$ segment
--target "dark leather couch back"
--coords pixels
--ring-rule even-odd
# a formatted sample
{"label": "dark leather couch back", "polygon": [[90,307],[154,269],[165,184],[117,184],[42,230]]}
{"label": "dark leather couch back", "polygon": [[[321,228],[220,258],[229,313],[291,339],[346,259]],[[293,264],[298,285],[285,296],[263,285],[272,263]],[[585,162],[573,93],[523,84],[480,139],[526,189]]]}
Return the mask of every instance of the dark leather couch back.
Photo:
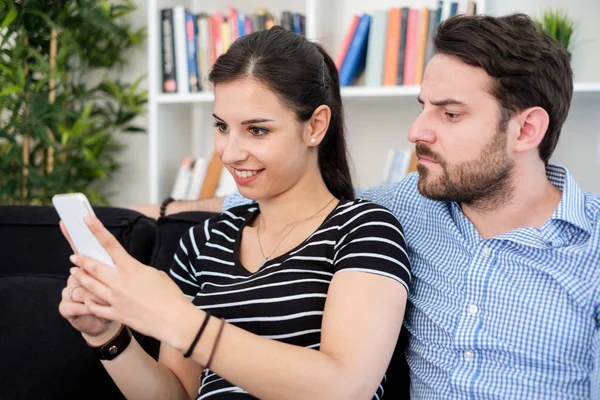
{"label": "dark leather couch back", "polygon": [[[0,399],[120,399],[122,395],[95,356],[83,341],[80,334],[58,313],[58,305],[71,265],[67,257],[72,253],[58,226],[59,217],[52,207],[15,207],[1,206],[0,211]],[[158,237],[156,222],[130,210],[100,207],[93,209],[105,225],[134,257],[145,264],[151,264]],[[136,334],[136,338],[148,353],[156,357],[159,344],[153,339]]]}

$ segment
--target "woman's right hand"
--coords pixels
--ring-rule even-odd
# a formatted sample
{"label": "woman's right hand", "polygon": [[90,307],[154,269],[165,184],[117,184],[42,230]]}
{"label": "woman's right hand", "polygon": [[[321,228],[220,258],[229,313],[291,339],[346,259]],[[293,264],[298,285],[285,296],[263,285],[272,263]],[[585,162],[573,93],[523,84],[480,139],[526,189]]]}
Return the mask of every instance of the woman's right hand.
{"label": "woman's right hand", "polygon": [[99,304],[104,304],[102,301],[78,284],[77,280],[72,275],[68,277],[67,285],[62,292],[62,298],[59,307],[60,314],[76,329],[81,332],[86,342],[92,346],[101,346],[110,340],[119,330],[120,324],[116,322],[103,319],[95,316],[91,312],[85,304],[86,301],[93,301]]}
{"label": "woman's right hand", "polygon": [[[76,329],[81,332],[86,342],[92,346],[101,346],[109,341],[118,331],[120,327],[119,323],[94,316],[85,304],[86,301],[90,300],[102,305],[106,305],[103,301],[82,287],[73,275],[70,275],[67,281],[67,286],[63,289],[59,309],[60,314]],[[61,220],[59,226],[75,255],[77,252],[64,224]]]}

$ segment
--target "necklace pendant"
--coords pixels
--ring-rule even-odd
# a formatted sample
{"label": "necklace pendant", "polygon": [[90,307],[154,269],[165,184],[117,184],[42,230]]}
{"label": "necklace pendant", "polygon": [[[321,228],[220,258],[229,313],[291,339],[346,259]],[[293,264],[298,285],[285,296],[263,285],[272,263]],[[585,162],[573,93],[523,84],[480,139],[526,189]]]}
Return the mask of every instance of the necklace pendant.
{"label": "necklace pendant", "polygon": [[268,261],[268,257],[264,258],[261,262],[260,261],[259,268],[262,268],[267,261]]}

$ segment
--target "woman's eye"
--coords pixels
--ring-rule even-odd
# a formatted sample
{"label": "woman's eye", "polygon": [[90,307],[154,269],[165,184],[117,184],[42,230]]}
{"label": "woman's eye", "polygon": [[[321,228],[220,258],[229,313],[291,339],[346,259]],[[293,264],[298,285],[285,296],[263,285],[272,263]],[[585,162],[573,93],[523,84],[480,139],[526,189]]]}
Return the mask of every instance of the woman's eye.
{"label": "woman's eye", "polygon": [[213,126],[219,130],[219,131],[224,133],[227,132],[228,128],[227,125],[221,122],[214,122]]}
{"label": "woman's eye", "polygon": [[459,118],[460,116],[460,114],[455,113],[445,112],[446,115],[449,120],[455,120]]}
{"label": "woman's eye", "polygon": [[258,127],[249,127],[249,130],[252,135],[256,137],[264,136],[265,135],[270,132],[267,129]]}

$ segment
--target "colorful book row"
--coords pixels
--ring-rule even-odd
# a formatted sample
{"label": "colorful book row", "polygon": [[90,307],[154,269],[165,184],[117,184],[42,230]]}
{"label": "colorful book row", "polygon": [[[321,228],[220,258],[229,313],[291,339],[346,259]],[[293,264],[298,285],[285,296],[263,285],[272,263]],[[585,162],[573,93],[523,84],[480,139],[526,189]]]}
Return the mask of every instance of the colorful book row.
{"label": "colorful book row", "polygon": [[406,7],[375,11],[370,15],[354,16],[344,36],[340,50],[336,58],[336,63],[340,76],[341,86],[356,84],[364,71],[365,78],[364,82],[365,86],[382,86],[417,85],[421,83],[425,66],[433,54],[433,36],[439,23],[446,18],[462,13],[476,15],[476,3],[472,0],[465,4],[465,9],[461,10],[457,1],[439,0],[437,9],[424,8],[418,9]]}
{"label": "colorful book row", "polygon": [[257,31],[268,29],[277,24],[298,34],[305,34],[305,17],[301,14],[283,10],[279,22],[263,8],[259,9],[253,14],[246,14],[239,12],[230,5],[227,13],[216,12],[213,16],[206,13],[195,14],[180,6],[170,8],[161,9],[162,80],[162,92],[167,93],[177,93],[184,94],[203,90],[209,71],[216,59],[228,49],[232,42],[245,35]]}

